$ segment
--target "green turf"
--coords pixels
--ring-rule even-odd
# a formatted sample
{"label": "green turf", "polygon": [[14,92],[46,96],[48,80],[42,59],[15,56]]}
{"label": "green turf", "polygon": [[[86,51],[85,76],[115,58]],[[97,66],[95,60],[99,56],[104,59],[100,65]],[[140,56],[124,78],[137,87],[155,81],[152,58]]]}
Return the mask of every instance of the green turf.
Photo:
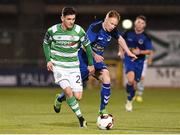
{"label": "green turf", "polygon": [[81,129],[75,116],[65,102],[63,103],[62,108],[62,112],[59,114],[54,113],[53,108],[54,98],[55,94],[59,91],[57,88],[0,88],[0,134],[9,133],[22,133],[24,134],[31,133],[64,134],[68,133],[71,134],[94,134],[116,134],[137,133],[141,134],[146,133],[156,134],[167,133],[180,133],[180,89],[146,89],[144,96],[144,103],[134,103],[134,108],[133,112],[125,112],[124,106],[125,100],[126,95],[124,91],[119,89],[113,89],[111,99],[108,106],[108,110],[114,117],[115,123],[113,129],[108,131],[102,130],[97,129],[96,124],[96,120],[98,111],[99,103],[99,91],[97,88],[85,90],[84,93],[83,98],[80,103],[81,109],[88,123],[88,129]]}

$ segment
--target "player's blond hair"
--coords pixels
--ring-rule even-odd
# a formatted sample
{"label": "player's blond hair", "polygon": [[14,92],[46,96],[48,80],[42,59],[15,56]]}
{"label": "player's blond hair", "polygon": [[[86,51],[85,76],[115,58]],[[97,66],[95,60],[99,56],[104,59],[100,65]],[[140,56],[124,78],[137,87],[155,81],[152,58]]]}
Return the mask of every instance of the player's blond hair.
{"label": "player's blond hair", "polygon": [[120,20],[120,14],[115,10],[111,10],[107,13],[106,18],[109,18],[114,17],[118,19],[119,22]]}

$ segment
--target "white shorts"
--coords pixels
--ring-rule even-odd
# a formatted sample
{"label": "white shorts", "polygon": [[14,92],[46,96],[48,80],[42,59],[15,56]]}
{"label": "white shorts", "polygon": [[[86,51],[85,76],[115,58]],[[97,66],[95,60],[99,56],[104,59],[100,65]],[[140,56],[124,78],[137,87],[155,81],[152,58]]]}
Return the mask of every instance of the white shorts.
{"label": "white shorts", "polygon": [[148,65],[148,61],[147,58],[144,62],[143,68],[141,76],[144,77],[145,77]]}
{"label": "white shorts", "polygon": [[67,87],[71,87],[73,92],[82,92],[83,88],[82,85],[82,81],[81,77],[80,70],[79,68],[63,68],[55,66],[53,67],[53,71],[55,82],[56,84],[60,85],[61,88],[64,89]]}

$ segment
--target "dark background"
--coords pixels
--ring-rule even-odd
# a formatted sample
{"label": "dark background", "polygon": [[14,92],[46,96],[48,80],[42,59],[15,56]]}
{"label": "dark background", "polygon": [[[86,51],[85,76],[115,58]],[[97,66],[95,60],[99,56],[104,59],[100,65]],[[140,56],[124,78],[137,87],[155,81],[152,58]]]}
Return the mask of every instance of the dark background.
{"label": "dark background", "polygon": [[[43,52],[42,47],[43,38],[47,28],[55,24],[60,23],[60,19],[61,11],[64,6],[74,6],[78,13],[76,23],[82,26],[86,30],[89,24],[95,20],[100,20],[104,18],[106,13],[112,9],[118,10],[121,15],[121,20],[128,18],[134,20],[137,15],[142,14],[146,16],[148,20],[148,30],[180,30],[180,0],[90,0],[86,1],[82,0],[0,0],[0,68],[4,68],[8,67],[13,68],[36,67],[45,67],[45,61]],[[110,56],[105,54],[105,58],[112,58],[116,60],[117,56],[115,56],[117,50],[115,45],[111,45],[107,51],[114,55]],[[118,28],[122,31],[121,23],[120,21]],[[114,40],[111,44],[117,44]]]}

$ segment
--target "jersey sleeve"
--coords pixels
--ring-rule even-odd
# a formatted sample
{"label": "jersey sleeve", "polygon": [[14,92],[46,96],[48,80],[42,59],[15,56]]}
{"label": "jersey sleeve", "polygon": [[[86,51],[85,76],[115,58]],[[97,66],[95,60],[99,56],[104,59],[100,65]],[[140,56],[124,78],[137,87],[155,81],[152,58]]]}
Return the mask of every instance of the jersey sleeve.
{"label": "jersey sleeve", "polygon": [[91,43],[95,42],[97,38],[98,34],[95,30],[96,29],[94,25],[90,25],[87,31],[87,36]]}
{"label": "jersey sleeve", "polygon": [[45,34],[43,42],[43,49],[45,56],[47,62],[50,61],[50,47],[52,40],[50,33],[50,30],[48,30]]}
{"label": "jersey sleeve", "polygon": [[80,41],[83,46],[88,46],[90,43],[90,41],[87,36],[84,30],[84,29],[81,28],[80,33]]}
{"label": "jersey sleeve", "polygon": [[145,42],[146,50],[153,50],[153,47],[152,42],[150,38],[147,38]]}
{"label": "jersey sleeve", "polygon": [[89,38],[88,37],[83,29],[81,27],[81,33],[80,31],[81,35],[80,40],[81,43],[84,47],[86,51],[86,53],[88,60],[88,65],[93,65],[93,58],[92,51]]}

